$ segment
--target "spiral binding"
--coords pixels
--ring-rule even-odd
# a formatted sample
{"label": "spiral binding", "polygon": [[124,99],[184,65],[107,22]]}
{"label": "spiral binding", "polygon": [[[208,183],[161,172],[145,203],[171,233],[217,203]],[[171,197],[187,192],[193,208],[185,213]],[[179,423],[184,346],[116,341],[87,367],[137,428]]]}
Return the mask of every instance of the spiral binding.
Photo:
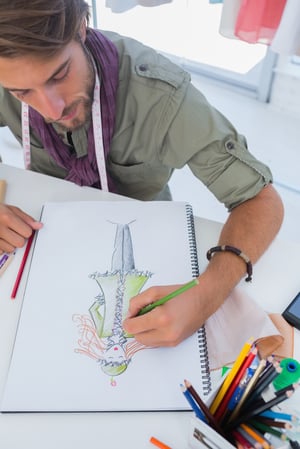
{"label": "spiral binding", "polygon": [[[198,343],[200,358],[200,365],[201,375],[203,383],[203,391],[204,395],[208,395],[211,390],[211,382],[208,351],[206,333],[204,324],[198,331]],[[186,211],[188,234],[189,248],[190,246],[192,277],[199,277],[199,267],[197,249],[195,228],[193,210],[191,205],[187,203],[186,207]]]}

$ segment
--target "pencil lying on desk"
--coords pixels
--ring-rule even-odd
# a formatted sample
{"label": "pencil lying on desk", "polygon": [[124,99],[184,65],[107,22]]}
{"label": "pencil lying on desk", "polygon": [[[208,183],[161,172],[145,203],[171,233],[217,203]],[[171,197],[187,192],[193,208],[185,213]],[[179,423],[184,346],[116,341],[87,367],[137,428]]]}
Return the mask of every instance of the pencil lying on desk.
{"label": "pencil lying on desk", "polygon": [[155,437],[151,437],[150,440],[151,443],[161,449],[171,449],[170,446],[168,446],[156,438]]}
{"label": "pencil lying on desk", "polygon": [[0,203],[3,203],[5,198],[6,188],[6,181],[2,179],[0,179]]}
{"label": "pencil lying on desk", "polygon": [[26,263],[31,248],[35,233],[35,231],[33,231],[27,242],[23,257],[21,263],[17,276],[11,295],[11,299],[15,299],[19,286],[22,276]]}
{"label": "pencil lying on desk", "polygon": [[7,268],[12,261],[14,256],[15,256],[15,251],[11,253],[5,253],[0,256],[0,276],[4,273]]}

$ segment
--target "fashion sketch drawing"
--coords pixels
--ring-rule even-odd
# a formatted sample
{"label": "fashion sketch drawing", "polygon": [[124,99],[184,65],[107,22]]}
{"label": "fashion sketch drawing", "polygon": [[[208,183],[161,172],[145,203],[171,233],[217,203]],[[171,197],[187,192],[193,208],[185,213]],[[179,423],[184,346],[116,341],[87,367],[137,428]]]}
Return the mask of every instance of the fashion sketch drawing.
{"label": "fashion sketch drawing", "polygon": [[134,256],[130,226],[134,221],[127,224],[112,223],[116,228],[114,247],[111,264],[111,270],[104,273],[96,272],[88,276],[98,284],[99,292],[89,310],[89,314],[73,314],[73,320],[77,325],[79,334],[78,345],[74,352],[86,355],[96,360],[100,366],[103,373],[109,376],[112,387],[117,385],[115,377],[124,373],[136,352],[147,348],[139,343],[124,331],[122,323],[127,313],[130,298],[138,294],[153,273],[146,271],[140,271],[135,268]]}

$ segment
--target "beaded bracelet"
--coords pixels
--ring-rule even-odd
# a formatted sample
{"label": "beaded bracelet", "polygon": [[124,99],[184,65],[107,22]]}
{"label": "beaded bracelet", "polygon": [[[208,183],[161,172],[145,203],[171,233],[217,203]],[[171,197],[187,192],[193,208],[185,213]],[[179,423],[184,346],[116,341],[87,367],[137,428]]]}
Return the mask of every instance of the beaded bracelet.
{"label": "beaded bracelet", "polygon": [[246,265],[246,270],[248,275],[245,281],[248,282],[252,281],[252,277],[253,269],[252,264],[248,256],[243,253],[242,251],[235,247],[228,245],[220,245],[222,246],[218,246],[210,248],[207,252],[206,256],[209,261],[214,253],[217,252],[231,252],[235,254],[243,259]]}

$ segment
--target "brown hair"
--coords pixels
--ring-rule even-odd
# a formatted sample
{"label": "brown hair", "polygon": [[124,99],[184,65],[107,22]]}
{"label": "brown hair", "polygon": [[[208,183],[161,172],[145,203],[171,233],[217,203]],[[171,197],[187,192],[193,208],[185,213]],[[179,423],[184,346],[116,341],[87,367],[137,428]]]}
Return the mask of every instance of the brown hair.
{"label": "brown hair", "polygon": [[83,0],[0,0],[0,57],[7,57],[11,58],[28,54],[33,54],[46,57],[52,56],[64,46],[74,39],[78,39],[81,26],[85,20],[88,25],[89,17],[89,5]]}

